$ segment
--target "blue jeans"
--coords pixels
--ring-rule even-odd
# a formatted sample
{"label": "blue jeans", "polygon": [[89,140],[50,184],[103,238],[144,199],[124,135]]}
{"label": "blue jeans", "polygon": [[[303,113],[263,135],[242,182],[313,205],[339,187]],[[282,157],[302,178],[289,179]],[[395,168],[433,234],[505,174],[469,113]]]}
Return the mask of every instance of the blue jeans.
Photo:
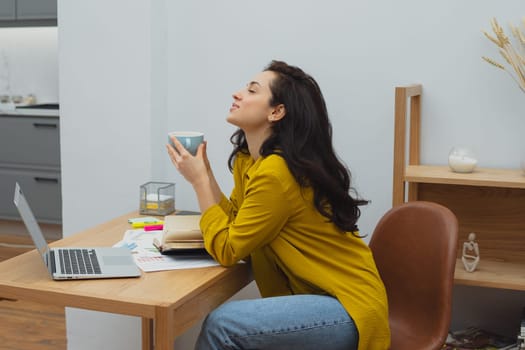
{"label": "blue jeans", "polygon": [[352,319],[337,299],[329,296],[315,295],[294,295],[248,300],[234,301],[224,304],[209,314],[203,324],[196,346],[195,350],[251,350],[255,349],[260,350],[300,350],[340,350],[357,350],[358,338],[358,332]]}

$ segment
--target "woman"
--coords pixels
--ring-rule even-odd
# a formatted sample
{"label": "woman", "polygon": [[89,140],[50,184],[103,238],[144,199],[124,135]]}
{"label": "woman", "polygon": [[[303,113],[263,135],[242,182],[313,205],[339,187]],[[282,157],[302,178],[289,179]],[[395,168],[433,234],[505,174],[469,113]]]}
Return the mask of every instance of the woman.
{"label": "woman", "polygon": [[332,131],[324,99],[316,81],[300,69],[275,60],[235,95],[226,121],[240,128],[231,136],[234,147],[228,163],[234,177],[234,188],[229,199],[224,196],[215,179],[207,158],[205,142],[194,157],[174,138],[174,147],[168,145],[168,153],[174,165],[195,190],[202,215],[200,224],[207,250],[221,265],[229,266],[249,258],[262,299],[235,301],[225,304],[211,313],[204,323],[196,346],[197,350],[226,349],[342,349],[377,350],[388,349],[390,341],[386,293],[368,246],[361,240],[356,223],[360,213],[358,206],[366,202],[350,196],[350,172],[338,159],[332,147]]}

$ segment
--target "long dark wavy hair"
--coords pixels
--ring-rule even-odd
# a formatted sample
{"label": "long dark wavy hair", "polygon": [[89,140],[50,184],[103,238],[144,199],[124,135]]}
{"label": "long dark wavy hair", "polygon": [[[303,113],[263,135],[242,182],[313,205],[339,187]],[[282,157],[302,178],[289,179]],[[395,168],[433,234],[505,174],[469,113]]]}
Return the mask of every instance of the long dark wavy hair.
{"label": "long dark wavy hair", "polygon": [[[285,117],[272,124],[272,134],[263,143],[260,150],[260,155],[264,157],[273,154],[277,154],[284,158],[291,173],[301,187],[312,187],[314,195],[313,201],[317,210],[345,232],[356,232],[360,210],[358,206],[368,204],[366,200],[351,197],[351,192],[356,194],[355,190],[350,186],[351,176],[350,171],[338,158],[333,148],[332,141],[332,128],[323,96],[317,83],[313,78],[298,67],[291,66],[281,61],[273,60],[264,70],[276,73],[276,78],[271,82],[270,87],[272,97],[269,103],[273,107],[283,103],[286,111]],[[231,172],[235,157],[240,152],[248,154],[248,147],[244,131],[238,129],[230,138],[234,148],[227,162]]]}

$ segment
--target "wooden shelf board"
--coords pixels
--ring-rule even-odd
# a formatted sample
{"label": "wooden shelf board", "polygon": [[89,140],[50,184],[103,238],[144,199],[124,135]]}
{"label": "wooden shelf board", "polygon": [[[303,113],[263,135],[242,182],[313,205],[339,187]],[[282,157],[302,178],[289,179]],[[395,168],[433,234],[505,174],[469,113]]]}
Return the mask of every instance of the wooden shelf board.
{"label": "wooden shelf board", "polygon": [[471,273],[465,271],[461,258],[456,261],[455,276],[455,284],[474,286],[496,288],[503,289],[520,290],[525,291],[525,264],[505,262],[500,262],[484,260],[480,261],[475,271]]}
{"label": "wooden shelf board", "polygon": [[408,182],[444,184],[479,186],[525,189],[525,175],[520,169],[509,169],[479,168],[471,173],[456,173],[451,171],[448,166],[412,165],[405,168],[404,180]]}

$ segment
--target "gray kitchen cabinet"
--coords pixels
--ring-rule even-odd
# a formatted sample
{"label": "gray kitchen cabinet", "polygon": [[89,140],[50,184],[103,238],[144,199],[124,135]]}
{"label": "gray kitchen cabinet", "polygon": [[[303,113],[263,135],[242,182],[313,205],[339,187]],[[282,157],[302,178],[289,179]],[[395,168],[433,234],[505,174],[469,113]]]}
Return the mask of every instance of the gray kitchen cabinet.
{"label": "gray kitchen cabinet", "polygon": [[4,164],[4,166],[23,167],[27,165],[31,167],[35,166],[50,168],[60,168],[59,124],[59,118],[24,116],[15,116],[7,115],[0,118],[0,164]]}
{"label": "gray kitchen cabinet", "polygon": [[61,185],[60,177],[60,173],[58,172],[29,169],[9,169],[0,167],[0,193],[5,193],[6,195],[1,197],[0,202],[0,217],[7,219],[19,219],[19,214],[13,202],[13,198],[15,183],[18,182],[25,194],[35,216],[39,222],[54,223],[61,223],[61,193],[60,189]]}
{"label": "gray kitchen cabinet", "polygon": [[15,182],[19,182],[29,202],[38,221],[48,223],[61,223],[61,215],[62,211],[61,198],[60,157],[59,124],[58,117],[49,117],[17,115],[0,115],[0,218],[19,220],[19,215],[13,202],[13,198]]}
{"label": "gray kitchen cabinet", "polygon": [[0,27],[42,26],[57,26],[57,0],[0,0]]}
{"label": "gray kitchen cabinet", "polygon": [[12,20],[16,19],[16,0],[0,0],[0,20]]}
{"label": "gray kitchen cabinet", "polygon": [[21,20],[28,19],[57,19],[57,0],[17,0],[17,19]]}

